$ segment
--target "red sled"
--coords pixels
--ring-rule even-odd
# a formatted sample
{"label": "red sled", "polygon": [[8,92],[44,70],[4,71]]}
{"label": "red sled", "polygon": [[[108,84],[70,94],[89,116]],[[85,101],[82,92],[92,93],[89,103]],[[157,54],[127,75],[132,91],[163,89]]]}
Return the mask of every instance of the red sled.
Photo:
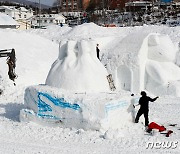
{"label": "red sled", "polygon": [[148,129],[158,129],[160,133],[161,132],[166,130],[167,129],[163,126],[161,126],[154,122],[152,122],[148,125]]}

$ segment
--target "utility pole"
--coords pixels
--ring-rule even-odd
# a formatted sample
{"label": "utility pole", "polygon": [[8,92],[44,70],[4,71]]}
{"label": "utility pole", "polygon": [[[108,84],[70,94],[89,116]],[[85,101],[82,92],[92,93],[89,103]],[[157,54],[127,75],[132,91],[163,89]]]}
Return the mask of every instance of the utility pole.
{"label": "utility pole", "polygon": [[104,0],[103,1],[103,19],[105,25],[105,4]]}
{"label": "utility pole", "polygon": [[59,15],[60,11],[61,0],[57,0],[57,12]]}
{"label": "utility pole", "polygon": [[41,4],[40,0],[39,1],[39,29],[41,25]]}

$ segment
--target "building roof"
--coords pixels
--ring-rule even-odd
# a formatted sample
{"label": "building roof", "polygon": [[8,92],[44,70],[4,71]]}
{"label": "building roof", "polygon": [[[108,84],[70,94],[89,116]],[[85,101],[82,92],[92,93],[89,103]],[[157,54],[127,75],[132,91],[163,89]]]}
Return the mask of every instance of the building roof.
{"label": "building roof", "polygon": [[132,2],[128,2],[124,5],[127,6],[143,6],[152,5],[152,2],[146,1],[130,1]]}
{"label": "building roof", "polygon": [[3,8],[10,11],[14,10],[18,10],[14,7],[16,6],[0,6],[0,8]]}
{"label": "building roof", "polygon": [[18,9],[24,12],[28,12],[28,11],[25,7],[21,7]]}
{"label": "building roof", "polygon": [[0,13],[0,25],[19,25],[13,18],[3,13]]}

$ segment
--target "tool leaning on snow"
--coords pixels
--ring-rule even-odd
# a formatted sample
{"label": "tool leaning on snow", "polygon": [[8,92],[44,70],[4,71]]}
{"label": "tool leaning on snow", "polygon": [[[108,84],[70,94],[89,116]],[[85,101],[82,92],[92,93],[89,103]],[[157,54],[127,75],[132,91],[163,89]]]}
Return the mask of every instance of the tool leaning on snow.
{"label": "tool leaning on snow", "polygon": [[[7,61],[8,67],[9,68],[8,72],[9,80],[10,78],[13,82],[17,77],[17,76],[15,72],[16,62],[15,49],[6,49],[4,50],[0,50],[0,58],[3,57],[7,57]],[[12,52],[7,52],[10,51]],[[15,81],[14,84],[15,86]]]}

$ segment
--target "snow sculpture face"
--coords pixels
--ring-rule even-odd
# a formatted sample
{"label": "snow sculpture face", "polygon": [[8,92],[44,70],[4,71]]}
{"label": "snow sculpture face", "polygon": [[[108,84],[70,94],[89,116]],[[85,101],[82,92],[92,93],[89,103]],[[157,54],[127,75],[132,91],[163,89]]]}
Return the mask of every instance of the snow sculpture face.
{"label": "snow sculpture face", "polygon": [[157,34],[153,34],[149,36],[148,41],[148,58],[154,60],[161,62],[174,62],[175,60],[176,55],[176,51],[174,46],[170,38],[168,37],[170,36]]}
{"label": "snow sculpture face", "polygon": [[60,44],[59,51],[59,55],[58,59],[54,62],[49,72],[48,76],[46,80],[46,84],[50,86],[64,89],[69,91],[78,92],[95,92],[108,91],[109,87],[108,82],[106,77],[108,74],[105,68],[102,64],[97,58],[96,53],[96,42],[92,41],[89,41],[83,40],[79,42],[75,41],[62,41]]}

